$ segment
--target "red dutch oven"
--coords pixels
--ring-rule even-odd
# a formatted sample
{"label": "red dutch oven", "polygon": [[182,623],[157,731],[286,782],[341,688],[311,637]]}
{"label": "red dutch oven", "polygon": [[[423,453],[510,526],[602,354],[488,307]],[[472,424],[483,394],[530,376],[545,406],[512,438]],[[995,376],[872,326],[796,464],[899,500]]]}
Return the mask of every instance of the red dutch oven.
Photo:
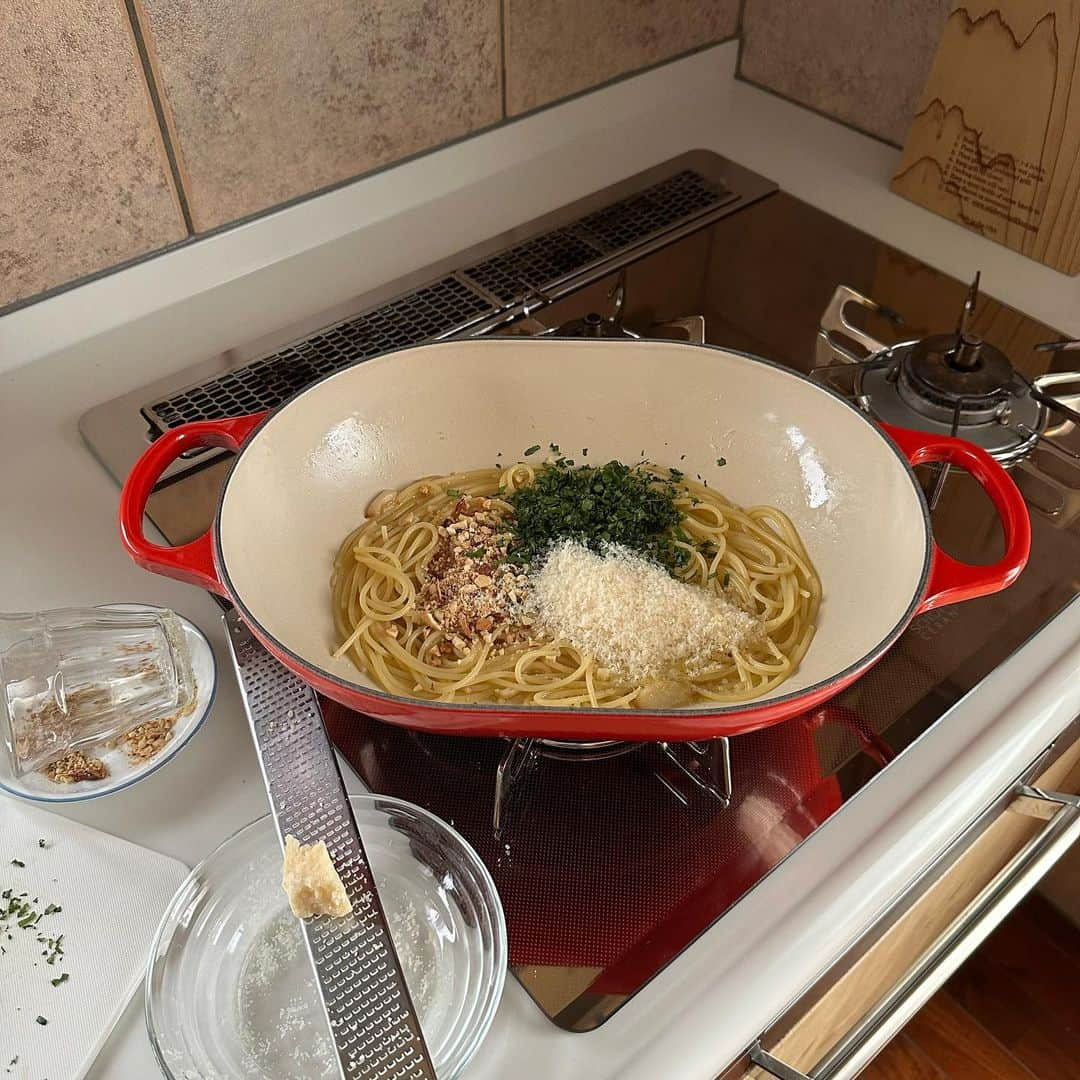
{"label": "red dutch oven", "polygon": [[[288,667],[333,700],[386,721],[446,733],[580,739],[695,739],[742,733],[806,712],[836,694],[880,658],[917,613],[1006,589],[1024,568],[1031,543],[1026,504],[1008,474],[982,450],[965,441],[878,425],[844,399],[798,373],[744,353],[672,342],[495,338],[425,345],[392,353],[343,370],[312,385],[272,413],[176,427],[154,441],[133,469],[121,495],[122,542],[139,565],[229,597],[259,640]],[[729,706],[705,705],[672,710],[598,709],[433,702],[383,693],[346,658],[337,659],[328,581],[335,553],[376,493],[423,477],[512,460],[527,446],[551,442],[570,454],[587,447],[590,461],[651,459],[700,474],[737,505],[776,505],[794,521],[821,576],[823,595],[816,636],[796,673],[761,699]],[[142,520],[148,496],[168,465],[183,452],[207,445],[237,450],[211,530],[186,546],[166,548],[146,540]],[[911,466],[943,461],[967,470],[990,496],[1002,523],[1006,553],[993,565],[967,565],[947,556],[934,542],[925,500]]]}

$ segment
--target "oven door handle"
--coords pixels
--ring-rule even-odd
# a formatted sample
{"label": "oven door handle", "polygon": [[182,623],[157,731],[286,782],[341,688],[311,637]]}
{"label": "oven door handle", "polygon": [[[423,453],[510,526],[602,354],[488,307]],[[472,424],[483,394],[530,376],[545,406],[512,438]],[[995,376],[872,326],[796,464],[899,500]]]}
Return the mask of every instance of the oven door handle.
{"label": "oven door handle", "polygon": [[1015,799],[1007,809],[1022,812],[1025,800],[1034,800],[1052,812],[1044,827],[1022,847],[950,925],[934,945],[925,951],[905,977],[852,1028],[808,1075],[775,1056],[757,1042],[748,1053],[752,1063],[779,1080],[853,1080],[1000,923],[1065,851],[1080,837],[1080,796],[1019,785],[1014,790]]}

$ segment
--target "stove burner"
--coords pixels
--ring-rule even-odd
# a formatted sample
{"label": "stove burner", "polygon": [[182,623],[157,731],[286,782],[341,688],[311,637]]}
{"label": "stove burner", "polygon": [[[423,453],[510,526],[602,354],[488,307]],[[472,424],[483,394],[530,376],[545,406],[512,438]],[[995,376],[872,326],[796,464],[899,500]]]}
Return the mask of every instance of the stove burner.
{"label": "stove burner", "polygon": [[996,418],[1010,397],[1019,396],[1024,388],[1007,357],[999,350],[966,333],[958,342],[953,335],[936,335],[917,341],[899,353],[899,374],[897,389],[912,408],[932,418],[951,423],[954,414],[959,408],[962,424],[987,422]]}
{"label": "stove burner", "polygon": [[561,325],[555,329],[551,336],[560,338],[573,337],[602,338],[628,338],[635,339],[640,336],[623,327],[620,319],[613,317],[606,318],[592,311],[579,319],[575,319]]}
{"label": "stove burner", "polygon": [[548,739],[537,739],[537,751],[539,756],[554,760],[605,760],[633,751],[639,744],[617,740],[579,741]]}
{"label": "stove burner", "polygon": [[612,302],[609,315],[592,312],[550,328],[534,316],[532,312],[541,310],[553,301],[546,294],[534,289],[528,292],[523,301],[523,317],[510,323],[503,332],[507,334],[569,338],[597,338],[639,340],[645,337],[671,338],[672,334],[678,335],[673,339],[700,345],[705,343],[706,336],[704,315],[692,315],[648,323],[638,332],[624,326],[627,272],[625,266],[620,271],[606,298]]}
{"label": "stove burner", "polygon": [[501,837],[523,798],[528,778],[537,768],[541,760],[561,762],[598,762],[635,753],[642,771],[651,774],[682,806],[689,806],[692,799],[701,793],[727,807],[731,799],[733,783],[729,740],[725,737],[701,742],[671,743],[640,743],[612,740],[581,742],[551,739],[524,738],[510,739],[496,770],[492,825],[494,836]]}
{"label": "stove burner", "polygon": [[623,314],[626,302],[626,271],[624,267],[608,295],[611,305],[611,312],[607,317],[593,311],[580,318],[574,319],[562,324],[550,332],[550,336],[558,337],[615,338],[637,339],[641,336],[629,330],[623,325]]}
{"label": "stove burner", "polygon": [[[837,289],[823,317],[818,334],[818,362],[813,376],[841,388],[832,375],[855,371],[850,390],[859,406],[881,421],[905,428],[961,437],[983,448],[1007,468],[1027,458],[1038,444],[1073,461],[1075,454],[1052,440],[1073,427],[1075,412],[1071,395],[1051,392],[1055,387],[1080,383],[1080,374],[1051,373],[1030,381],[1015,369],[1006,355],[968,329],[978,298],[979,278],[977,274],[964,301],[955,333],[932,336],[887,347],[847,320],[843,310],[851,302],[900,322],[891,310],[843,285]],[[942,469],[934,496],[939,494],[947,469]],[[855,342],[866,354],[855,353],[846,342]],[[1068,342],[1055,344],[1059,348],[1070,348]]]}

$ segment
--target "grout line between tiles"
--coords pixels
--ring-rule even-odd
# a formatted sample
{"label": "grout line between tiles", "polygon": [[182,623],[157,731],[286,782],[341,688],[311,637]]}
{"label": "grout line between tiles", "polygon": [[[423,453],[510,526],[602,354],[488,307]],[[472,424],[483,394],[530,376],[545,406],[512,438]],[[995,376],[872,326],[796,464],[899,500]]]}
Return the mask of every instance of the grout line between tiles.
{"label": "grout line between tiles", "polygon": [[183,182],[177,154],[161,94],[136,6],[136,0],[123,0],[128,19],[161,138],[177,198],[188,234],[193,237],[196,233],[186,191]]}
{"label": "grout line between tiles", "polygon": [[504,121],[508,116],[507,101],[507,64],[508,60],[507,45],[507,18],[506,5],[509,0],[499,0],[499,27],[500,49],[500,76],[501,98],[501,114]]}
{"label": "grout line between tiles", "polygon": [[748,4],[748,0],[739,0],[738,9],[736,20],[736,29],[735,33],[741,38],[743,34],[745,26],[745,17]]}
{"label": "grout line between tiles", "polygon": [[736,19],[735,34],[737,38],[737,49],[735,67],[735,76],[739,77],[742,69],[743,57],[746,38],[746,12],[749,0],[739,0],[738,9]]}

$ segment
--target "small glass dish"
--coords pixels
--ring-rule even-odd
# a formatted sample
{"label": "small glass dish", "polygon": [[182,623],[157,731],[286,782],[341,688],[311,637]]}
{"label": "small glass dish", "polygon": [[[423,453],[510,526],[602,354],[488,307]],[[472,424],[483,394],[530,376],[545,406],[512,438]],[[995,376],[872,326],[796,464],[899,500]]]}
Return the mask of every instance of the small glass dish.
{"label": "small glass dish", "polygon": [[24,776],[71,752],[115,739],[142,723],[174,714],[180,716],[194,708],[196,689],[183,626],[174,612],[153,608],[65,608],[36,613],[0,614],[0,741],[14,776]]}
{"label": "small glass dish", "polygon": [[[340,1074],[300,931],[281,888],[282,855],[273,822],[268,815],[241,829],[194,869],[168,906],[151,950],[146,981],[146,1017],[150,1039],[164,1075],[171,1080],[335,1080]],[[490,1028],[503,988],[507,964],[507,937],[502,908],[491,876],[469,844],[443,821],[411,803],[375,795],[353,795],[350,799],[409,988],[439,1080],[458,1078]]]}
{"label": "small glass dish", "polygon": [[[177,614],[186,642],[196,693],[194,708],[174,720],[169,737],[160,751],[147,758],[140,759],[129,755],[123,739],[108,745],[91,745],[84,748],[86,754],[106,765],[107,775],[99,779],[90,778],[72,782],[58,783],[42,771],[15,775],[8,756],[0,749],[0,790],[19,798],[45,803],[67,803],[102,798],[123,790],[158,772],[181,753],[201,728],[215,701],[217,686],[217,665],[211,645],[200,629],[183,615]],[[110,611],[162,611],[151,605],[118,604],[106,606]]]}

